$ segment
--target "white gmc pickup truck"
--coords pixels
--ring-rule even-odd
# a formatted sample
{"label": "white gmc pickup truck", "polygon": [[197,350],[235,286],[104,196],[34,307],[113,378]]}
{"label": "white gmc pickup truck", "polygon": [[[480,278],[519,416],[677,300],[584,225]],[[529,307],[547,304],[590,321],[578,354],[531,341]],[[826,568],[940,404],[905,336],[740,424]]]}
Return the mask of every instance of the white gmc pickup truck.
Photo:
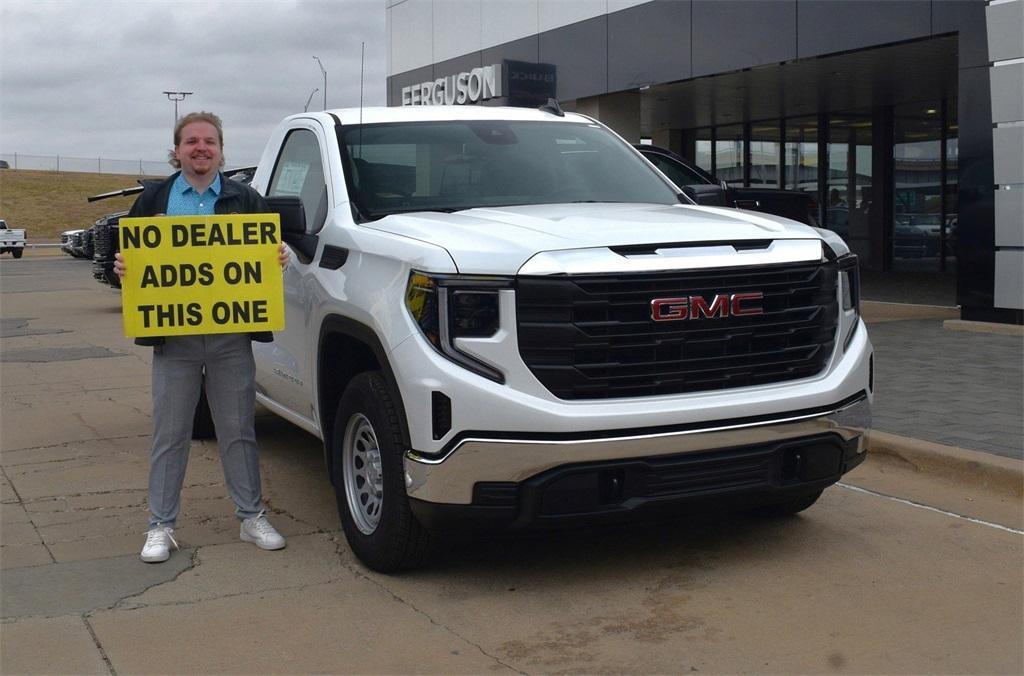
{"label": "white gmc pickup truck", "polygon": [[23,229],[14,229],[8,228],[6,221],[0,218],[0,253],[5,253],[10,252],[14,258],[21,258],[24,252],[26,241],[26,231]]}
{"label": "white gmc pickup truck", "polygon": [[632,147],[595,120],[554,107],[533,110],[467,106],[339,110],[295,115],[280,123],[263,155],[252,183],[281,214],[284,236],[295,252],[284,278],[287,328],[268,344],[255,344],[259,402],[321,439],[345,534],[355,554],[370,568],[390,572],[426,561],[436,534],[454,529],[524,529],[733,508],[788,515],[806,508],[830,485],[862,460],[872,397],[872,346],[858,312],[858,261],[836,234],[763,213],[694,205]]}

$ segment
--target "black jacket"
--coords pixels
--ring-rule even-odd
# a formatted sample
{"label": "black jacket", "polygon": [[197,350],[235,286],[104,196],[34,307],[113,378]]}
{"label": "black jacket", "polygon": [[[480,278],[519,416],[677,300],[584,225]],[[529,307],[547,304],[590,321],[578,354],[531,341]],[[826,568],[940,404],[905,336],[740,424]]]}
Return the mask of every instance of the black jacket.
{"label": "black jacket", "polygon": [[[221,173],[221,192],[215,204],[215,214],[267,213],[270,209],[263,197],[255,190],[248,186],[229,179]],[[170,191],[180,172],[177,172],[166,179],[143,182],[143,191],[135,201],[127,217],[143,217],[160,215],[166,212]],[[162,345],[165,339],[161,337],[144,337],[135,339],[135,344],[147,346]],[[271,332],[252,332],[249,337],[258,342],[272,342],[273,336]]]}

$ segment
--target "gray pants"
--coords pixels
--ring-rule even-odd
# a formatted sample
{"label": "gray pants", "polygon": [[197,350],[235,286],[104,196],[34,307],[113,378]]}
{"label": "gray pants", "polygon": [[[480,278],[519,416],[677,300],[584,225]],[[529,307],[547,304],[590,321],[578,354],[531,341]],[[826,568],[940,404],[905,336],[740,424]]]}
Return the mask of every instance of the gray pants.
{"label": "gray pants", "polygon": [[254,420],[255,394],[255,368],[250,339],[247,333],[169,337],[163,346],[154,347],[152,381],[154,432],[150,461],[149,488],[150,526],[163,524],[174,527],[180,508],[180,495],[185,475],[190,447],[194,414],[202,384],[204,366],[206,374],[206,390],[215,427],[224,476],[231,497],[237,506],[236,515],[241,519],[256,516],[262,509],[258,449],[255,439]]}

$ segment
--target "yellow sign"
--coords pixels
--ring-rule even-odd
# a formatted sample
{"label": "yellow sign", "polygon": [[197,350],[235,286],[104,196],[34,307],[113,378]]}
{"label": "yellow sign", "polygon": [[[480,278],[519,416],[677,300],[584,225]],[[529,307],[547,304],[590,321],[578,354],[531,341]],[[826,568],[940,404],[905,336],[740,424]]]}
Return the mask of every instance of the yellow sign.
{"label": "yellow sign", "polygon": [[125,335],[129,337],[147,337],[282,330],[284,326],[282,271],[278,259],[280,236],[279,214],[232,214],[207,216],[167,216],[144,218],[124,218],[120,220],[120,247],[126,270],[122,283],[122,305]]}

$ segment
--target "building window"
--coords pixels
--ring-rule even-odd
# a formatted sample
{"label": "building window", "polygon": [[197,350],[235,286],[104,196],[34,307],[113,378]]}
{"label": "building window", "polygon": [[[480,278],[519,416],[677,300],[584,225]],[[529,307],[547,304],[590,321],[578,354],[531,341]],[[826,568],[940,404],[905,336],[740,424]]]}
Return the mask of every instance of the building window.
{"label": "building window", "polygon": [[734,186],[744,186],[744,157],[745,151],[744,130],[742,124],[716,128],[715,137],[715,174],[718,180],[723,180]]}
{"label": "building window", "polygon": [[872,123],[871,115],[835,115],[829,119],[828,144],[828,166],[825,196],[825,219],[824,226],[842,236],[853,251],[859,255],[866,264],[872,250],[870,232],[870,215],[876,201],[873,191],[872,173],[873,168]]}
{"label": "building window", "polygon": [[708,128],[696,130],[695,143],[695,152],[694,156],[695,162],[699,167],[712,174],[716,173],[713,161],[713,141],[712,130]]}
{"label": "building window", "polygon": [[784,154],[785,160],[785,189],[809,192],[816,195],[818,190],[818,117],[807,117],[791,118],[786,121]]}
{"label": "building window", "polygon": [[900,105],[894,108],[893,184],[892,256],[893,270],[938,271],[942,268],[943,212],[943,127],[940,101]]}
{"label": "building window", "polygon": [[750,131],[750,186],[764,188],[778,188],[780,184],[780,124],[778,120],[752,123]]}

